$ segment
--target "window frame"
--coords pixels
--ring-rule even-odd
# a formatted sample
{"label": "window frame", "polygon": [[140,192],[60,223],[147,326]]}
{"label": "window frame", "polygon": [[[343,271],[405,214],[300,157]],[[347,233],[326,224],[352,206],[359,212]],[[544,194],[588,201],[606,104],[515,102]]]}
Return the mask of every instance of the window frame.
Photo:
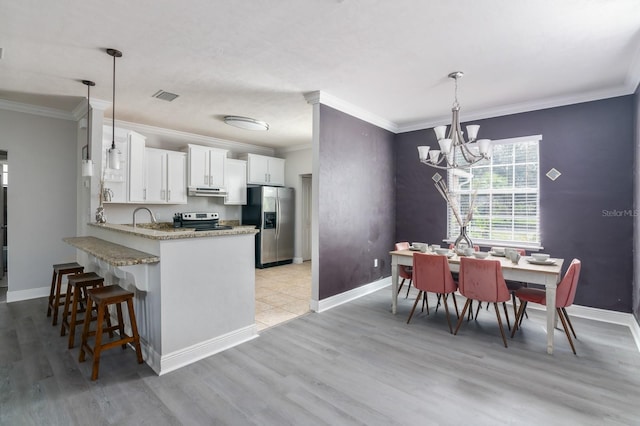
{"label": "window frame", "polygon": [[[537,170],[537,184],[535,189],[529,189],[524,192],[537,194],[536,204],[537,232],[537,241],[523,241],[474,238],[472,234],[470,237],[474,244],[485,246],[506,246],[517,247],[535,250],[542,249],[542,238],[541,234],[542,224],[542,220],[540,208],[540,182],[541,178],[540,157],[540,143],[542,140],[542,135],[531,135],[522,137],[510,138],[491,141],[493,146],[500,145],[515,144],[529,142],[536,142],[538,151]],[[454,220],[451,208],[447,205],[447,235],[446,242],[453,243],[456,239],[458,235],[457,226],[452,229],[452,224]],[[502,193],[511,194],[520,193],[523,191],[516,191],[515,186],[508,190],[498,189],[492,189],[484,193],[489,195]],[[452,195],[457,193],[453,187],[453,172],[449,169],[446,179]],[[515,216],[515,203],[514,205],[512,216]],[[511,166],[515,165],[512,161]],[[474,224],[472,218],[471,224]],[[466,211],[461,214],[466,214]],[[451,234],[456,231],[456,234]]]}

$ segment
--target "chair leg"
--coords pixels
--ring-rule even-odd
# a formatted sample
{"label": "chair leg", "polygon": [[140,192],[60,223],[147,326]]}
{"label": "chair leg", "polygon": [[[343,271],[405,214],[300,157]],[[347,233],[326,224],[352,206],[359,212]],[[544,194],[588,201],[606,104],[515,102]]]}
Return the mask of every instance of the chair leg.
{"label": "chair leg", "polygon": [[[524,304],[523,313],[528,319],[528,315],[526,313],[526,309],[528,302],[526,301],[522,302],[520,302]],[[520,318],[518,325],[519,327],[521,324],[523,319],[523,315],[521,313]]]}
{"label": "chair leg", "polygon": [[409,293],[412,285],[412,279],[410,279],[409,284],[407,288],[407,293],[406,291],[405,299],[408,298]]}
{"label": "chair leg", "polygon": [[498,306],[496,302],[494,302],[494,307],[496,314],[499,327],[503,341],[505,348],[508,347],[503,327],[499,310]]}
{"label": "chair leg", "polygon": [[482,302],[479,302],[478,300],[478,305],[475,315],[476,321],[479,313],[480,308],[481,309]]}
{"label": "chair leg", "polygon": [[564,315],[560,307],[556,309],[558,315],[560,318],[566,335],[569,342],[574,355],[577,355],[573,342],[570,335]]}
{"label": "chair leg", "polygon": [[516,300],[515,291],[513,291],[511,292],[512,302],[513,306],[514,316],[517,316],[517,307]]}
{"label": "chair leg", "polygon": [[519,327],[520,326],[524,310],[527,302],[524,302],[522,300],[520,306],[516,315],[516,318],[514,322],[514,326],[512,330],[511,337],[512,338],[514,337],[515,333]]}
{"label": "chair leg", "polygon": [[455,293],[451,293],[452,298],[453,296],[454,305],[456,313],[456,316],[458,320],[460,317],[457,302],[455,297]]}
{"label": "chair leg", "polygon": [[503,302],[503,308],[505,315],[506,320],[508,327],[509,332],[511,330],[510,321],[507,310],[506,303],[507,302]]}
{"label": "chair leg", "polygon": [[471,302],[471,299],[467,299],[462,312],[459,319],[455,330],[454,335],[457,335],[457,333],[464,319],[465,314]]}
{"label": "chair leg", "polygon": [[473,319],[473,301],[470,299],[467,300],[471,300],[469,307],[468,316],[467,321],[471,321],[469,320]]}
{"label": "chair leg", "polygon": [[398,289],[397,294],[399,294],[404,284],[405,280],[404,278],[403,278]]}
{"label": "chair leg", "polygon": [[561,308],[564,315],[566,319],[574,337],[575,338],[577,339],[577,336],[575,332],[569,317],[567,313],[565,307]]}
{"label": "chair leg", "polygon": [[449,313],[447,299],[447,295],[445,294],[443,294],[443,302],[445,309],[445,313],[447,321],[450,331],[450,333],[453,333],[451,322],[449,317]]}
{"label": "chair leg", "polygon": [[407,323],[408,325],[413,315],[417,305],[423,292],[421,291],[420,290],[417,296],[412,309],[408,318]]}
{"label": "chair leg", "polygon": [[437,300],[436,311],[435,310],[436,314],[439,306],[440,306],[441,302],[441,297],[442,295],[438,293],[437,296]]}

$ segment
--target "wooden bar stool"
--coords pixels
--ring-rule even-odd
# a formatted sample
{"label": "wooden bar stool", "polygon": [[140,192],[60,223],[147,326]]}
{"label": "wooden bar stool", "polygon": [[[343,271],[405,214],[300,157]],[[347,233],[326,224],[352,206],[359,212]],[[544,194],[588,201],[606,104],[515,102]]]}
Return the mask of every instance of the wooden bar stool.
{"label": "wooden bar stool", "polygon": [[65,275],[82,273],[84,271],[84,267],[76,262],[71,263],[55,264],[53,266],[53,272],[49,298],[48,301],[47,317],[51,316],[53,310],[53,320],[52,325],[57,325],[58,315],[58,308],[64,305],[64,301],[60,300],[66,296],[61,293],[61,287],[62,277]]}
{"label": "wooden bar stool", "polygon": [[[78,319],[78,314],[83,312],[87,316],[85,307],[87,290],[104,286],[104,279],[94,272],[82,273],[69,276],[62,318],[61,336],[65,336],[67,329],[69,333],[68,349],[74,348],[76,325],[84,323],[84,319]],[[110,318],[107,316],[108,325],[110,326]]]}
{"label": "wooden bar stool", "polygon": [[[84,362],[86,351],[93,355],[93,362],[91,380],[96,380],[98,376],[101,351],[120,346],[126,350],[126,343],[133,343],[139,364],[143,362],[133,304],[134,293],[126,290],[116,284],[87,290],[87,303],[85,320],[83,325],[82,342],[79,355],[79,362]],[[121,303],[127,304],[131,326],[132,336],[125,334]],[[116,305],[118,325],[104,327],[105,320],[109,315],[109,305]],[[102,344],[102,337],[105,332],[111,332],[119,330],[119,339]],[[97,326],[95,331],[90,331],[90,325],[93,319],[97,320]],[[93,348],[88,344],[88,338],[95,335],[95,343]],[[93,318],[92,311],[94,302],[97,308],[97,317]]]}

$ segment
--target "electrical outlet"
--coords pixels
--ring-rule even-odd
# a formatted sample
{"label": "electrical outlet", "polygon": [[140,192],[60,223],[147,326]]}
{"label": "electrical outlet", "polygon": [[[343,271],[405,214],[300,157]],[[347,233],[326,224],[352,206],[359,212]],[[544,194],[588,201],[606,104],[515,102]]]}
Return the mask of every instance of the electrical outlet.
{"label": "electrical outlet", "polygon": [[378,267],[378,259],[374,259],[374,267]]}

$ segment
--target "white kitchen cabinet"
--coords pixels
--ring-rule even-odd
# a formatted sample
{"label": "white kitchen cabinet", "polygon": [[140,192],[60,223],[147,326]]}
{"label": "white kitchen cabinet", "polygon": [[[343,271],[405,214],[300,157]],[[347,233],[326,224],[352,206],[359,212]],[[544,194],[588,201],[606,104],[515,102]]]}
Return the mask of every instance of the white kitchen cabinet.
{"label": "white kitchen cabinet", "polygon": [[103,126],[103,140],[102,159],[103,169],[102,178],[104,182],[103,189],[106,194],[103,198],[105,202],[118,203],[128,203],[131,199],[142,200],[142,188],[144,172],[144,157],[145,137],[135,132],[120,128],[116,128],[114,141],[117,149],[121,152],[119,168],[114,168],[108,161],[107,152],[112,144],[112,128],[108,126]]}
{"label": "white kitchen cabinet", "polygon": [[187,154],[185,153],[173,151],[167,151],[167,203],[178,204],[183,203],[187,203],[187,181],[186,177],[187,165]]}
{"label": "white kitchen cabinet", "polygon": [[225,170],[225,183],[227,194],[225,197],[224,204],[229,205],[246,205],[247,201],[247,162],[243,160],[230,159],[226,159]]}
{"label": "white kitchen cabinet", "polygon": [[227,155],[227,150],[189,144],[188,147],[188,187],[195,187],[224,188],[225,184],[224,179],[224,168]]}
{"label": "white kitchen cabinet", "polygon": [[127,149],[128,157],[128,191],[129,189],[128,201],[134,203],[145,202],[145,144],[146,142],[143,136],[134,132],[129,132],[128,137],[128,145]]}
{"label": "white kitchen cabinet", "polygon": [[284,186],[285,176],[285,159],[254,154],[244,154],[241,158],[247,160],[247,184],[262,185]]}
{"label": "white kitchen cabinet", "polygon": [[145,198],[144,203],[163,203],[178,204],[187,202],[186,193],[186,153],[152,148],[145,148],[145,185],[144,192]]}

